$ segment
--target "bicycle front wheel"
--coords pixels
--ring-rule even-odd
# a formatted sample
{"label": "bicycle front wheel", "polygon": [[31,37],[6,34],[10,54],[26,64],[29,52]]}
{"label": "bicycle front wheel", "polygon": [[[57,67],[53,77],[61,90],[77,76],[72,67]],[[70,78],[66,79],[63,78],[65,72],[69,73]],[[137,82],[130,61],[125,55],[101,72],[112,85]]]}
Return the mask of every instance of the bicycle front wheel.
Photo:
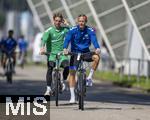
{"label": "bicycle front wheel", "polygon": [[6,75],[7,83],[10,83],[11,85],[12,81],[12,76],[13,72],[12,74],[13,65],[9,62],[8,63],[6,66],[6,72],[7,70]]}
{"label": "bicycle front wheel", "polygon": [[86,74],[84,72],[80,72],[82,73],[79,73],[78,78],[78,97],[79,105],[79,109],[84,110],[84,100],[86,85],[85,84]]}
{"label": "bicycle front wheel", "polygon": [[55,90],[54,88],[55,94],[55,100],[56,106],[58,106],[59,92],[59,87],[60,77],[60,73],[57,71],[55,71],[54,76],[54,81],[55,85],[54,83],[55,87]]}

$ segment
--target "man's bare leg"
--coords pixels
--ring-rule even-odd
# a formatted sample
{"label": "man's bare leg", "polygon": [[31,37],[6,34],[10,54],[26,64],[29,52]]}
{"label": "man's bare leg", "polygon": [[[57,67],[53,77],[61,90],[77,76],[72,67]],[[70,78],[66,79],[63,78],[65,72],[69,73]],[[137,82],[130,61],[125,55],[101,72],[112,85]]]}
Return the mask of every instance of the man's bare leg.
{"label": "man's bare leg", "polygon": [[99,55],[93,55],[92,58],[93,61],[92,64],[89,75],[87,78],[87,86],[92,86],[92,77],[94,72],[97,68],[99,63],[100,58]]}

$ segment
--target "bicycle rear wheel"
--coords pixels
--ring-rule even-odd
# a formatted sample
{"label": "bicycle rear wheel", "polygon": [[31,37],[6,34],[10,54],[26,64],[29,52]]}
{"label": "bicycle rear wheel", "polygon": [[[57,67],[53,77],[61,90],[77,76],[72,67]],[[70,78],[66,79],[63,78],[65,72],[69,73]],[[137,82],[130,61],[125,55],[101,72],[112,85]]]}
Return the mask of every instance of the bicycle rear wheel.
{"label": "bicycle rear wheel", "polygon": [[12,63],[8,62],[8,64],[6,66],[6,72],[7,70],[6,75],[7,83],[11,84],[12,82],[12,75],[13,75],[12,71],[13,67]]}
{"label": "bicycle rear wheel", "polygon": [[54,83],[55,87],[54,91],[55,93],[55,102],[56,106],[58,106],[59,92],[59,87],[60,77],[60,73],[57,71],[55,71],[54,74],[54,79],[55,85]]}
{"label": "bicycle rear wheel", "polygon": [[79,109],[84,110],[84,98],[86,89],[86,85],[85,82],[86,76],[85,72],[81,72],[80,74],[79,72],[78,81],[78,97],[79,105]]}

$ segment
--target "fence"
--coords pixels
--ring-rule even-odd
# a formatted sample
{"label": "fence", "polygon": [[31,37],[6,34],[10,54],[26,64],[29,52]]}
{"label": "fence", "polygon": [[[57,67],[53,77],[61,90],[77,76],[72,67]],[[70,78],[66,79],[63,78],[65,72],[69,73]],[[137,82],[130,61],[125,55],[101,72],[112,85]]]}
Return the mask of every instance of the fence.
{"label": "fence", "polygon": [[123,76],[123,75],[127,75],[128,76],[128,80],[131,80],[131,76],[133,75],[136,76],[136,81],[139,82],[140,82],[141,77],[145,77],[147,83],[149,81],[150,73],[150,60],[146,59],[130,58],[121,59],[124,61],[122,62],[121,63],[120,67],[116,68],[115,65],[115,64],[111,58],[109,57],[106,59],[107,58],[103,59],[102,57],[101,61],[99,70],[100,69],[102,71],[111,71],[115,73],[116,73],[116,72],[120,74],[120,75],[119,79],[122,80]]}

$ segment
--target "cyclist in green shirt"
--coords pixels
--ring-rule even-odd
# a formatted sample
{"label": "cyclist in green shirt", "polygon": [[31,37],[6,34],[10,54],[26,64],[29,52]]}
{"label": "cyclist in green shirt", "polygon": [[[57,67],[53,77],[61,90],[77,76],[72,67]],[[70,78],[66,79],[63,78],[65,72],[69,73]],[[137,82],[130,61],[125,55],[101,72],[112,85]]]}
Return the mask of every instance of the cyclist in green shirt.
{"label": "cyclist in green shirt", "polygon": [[[54,26],[49,27],[44,33],[42,37],[42,43],[40,51],[40,54],[42,54],[46,51],[47,52],[57,53],[56,54],[62,51],[63,51],[63,47],[64,39],[65,36],[68,31],[68,29],[67,27],[63,27],[62,24],[67,25],[68,25],[66,21],[60,13],[57,13],[53,15]],[[55,55],[53,54],[51,54],[48,59],[47,65],[48,67],[46,78],[47,84],[47,89],[45,93],[45,95],[51,95],[52,92],[51,91],[52,74],[53,69],[55,66]],[[67,56],[63,55],[60,58],[61,65],[60,66],[64,68],[63,75],[63,80],[66,80],[69,73],[69,61]],[[62,90],[64,90],[65,86],[65,85],[62,81]],[[45,48],[46,45],[46,50]]]}

